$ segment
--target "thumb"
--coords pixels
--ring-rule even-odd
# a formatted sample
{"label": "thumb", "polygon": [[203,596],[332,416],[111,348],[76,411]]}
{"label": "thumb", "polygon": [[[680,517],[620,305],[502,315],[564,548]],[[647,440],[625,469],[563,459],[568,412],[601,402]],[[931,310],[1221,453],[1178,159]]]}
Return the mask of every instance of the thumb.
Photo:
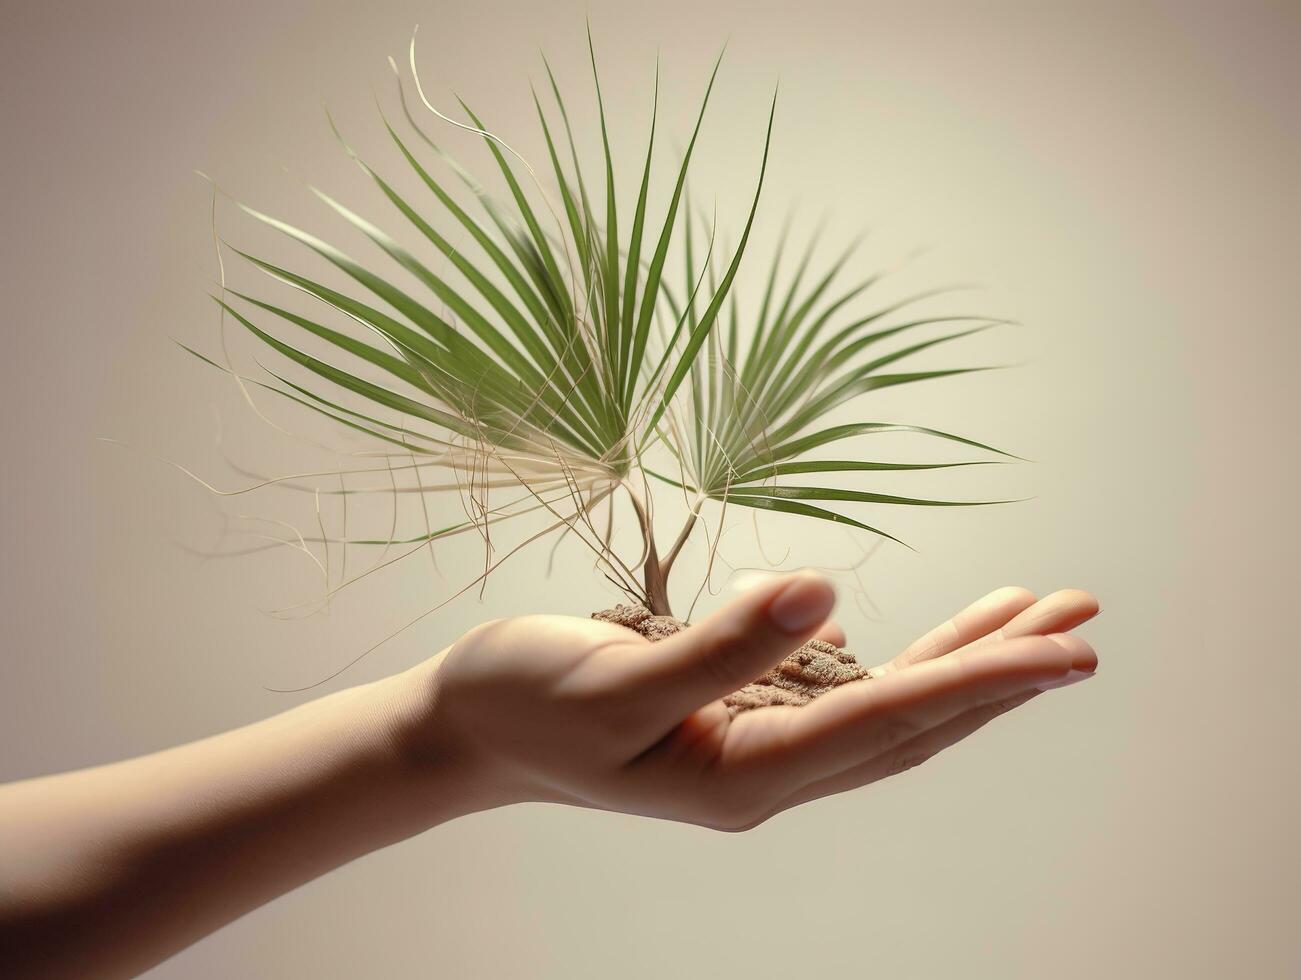
{"label": "thumb", "polygon": [[638,681],[677,721],[704,705],[742,688],[813,636],[827,618],[835,602],[834,590],[823,576],[807,571],[791,575],[744,593],[702,621],[658,643],[645,647],[637,665]]}

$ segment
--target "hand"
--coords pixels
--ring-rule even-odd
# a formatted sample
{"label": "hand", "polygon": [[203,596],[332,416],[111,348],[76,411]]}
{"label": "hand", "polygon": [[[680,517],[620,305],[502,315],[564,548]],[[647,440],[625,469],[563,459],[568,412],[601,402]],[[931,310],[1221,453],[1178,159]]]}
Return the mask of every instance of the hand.
{"label": "hand", "polygon": [[522,801],[551,801],[678,820],[724,830],[745,830],[788,808],[910,769],[1043,691],[1092,676],[1098,661],[1089,644],[1067,632],[1096,615],[1098,603],[1087,593],[1067,589],[1037,601],[1026,589],[1002,588],[983,598],[872,671],[873,679],[846,684],[804,707],[765,707],[730,717],[720,698],[751,681],[814,635],[843,644],[843,633],[827,620],[835,600],[830,584],[813,573],[800,573],[753,590],[689,629],[655,644],[615,624],[559,616],[529,616],[492,622],[473,630],[413,675],[422,689],[403,740],[418,758],[432,758],[466,773],[479,807]]}
{"label": "hand", "polygon": [[235,917],[334,867],[460,815],[513,802],[545,800],[680,820],[725,830],[743,830],[784,809],[910,768],[1047,688],[1091,675],[1097,659],[1086,643],[1065,633],[1097,613],[1092,596],[1068,590],[1039,601],[1019,588],[996,591],[918,641],[867,679],[844,685],[803,707],[764,707],[731,718],[720,698],[749,682],[815,634],[838,644],[844,637],[827,619],[835,598],[824,579],[804,572],[745,594],[702,622],[656,644],[612,624],[550,615],[487,623],[414,670],[310,702],[252,725],[137,759],[0,786],[0,841],[20,842],[0,864],[0,974],[17,977],[134,975]]}

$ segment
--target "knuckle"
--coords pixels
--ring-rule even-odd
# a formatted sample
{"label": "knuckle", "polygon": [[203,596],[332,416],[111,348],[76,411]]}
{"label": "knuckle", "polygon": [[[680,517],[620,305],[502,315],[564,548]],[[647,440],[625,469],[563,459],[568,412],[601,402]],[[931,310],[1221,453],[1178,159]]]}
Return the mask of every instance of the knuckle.
{"label": "knuckle", "polygon": [[710,829],[724,833],[741,833],[755,828],[767,820],[770,814],[766,809],[753,809],[740,807],[726,809],[713,813],[705,825]]}
{"label": "knuckle", "polygon": [[977,726],[986,724],[1018,707],[1029,699],[1024,695],[1018,695],[986,704],[974,710]]}
{"label": "knuckle", "polygon": [[765,813],[758,816],[752,817],[737,821],[725,826],[714,828],[720,832],[736,834],[743,833],[754,829],[766,822],[771,814]]}
{"label": "knuckle", "polygon": [[473,627],[460,636],[452,645],[453,651],[473,648],[491,638],[498,636],[508,628],[508,620],[499,618],[483,622]]}
{"label": "knuckle", "polygon": [[982,706],[973,710],[973,727],[981,727],[987,724],[1006,712],[1009,708],[1000,703],[995,703]]}
{"label": "knuckle", "polygon": [[931,754],[918,750],[904,750],[892,755],[887,772],[889,776],[897,775],[919,767],[931,758]]}
{"label": "knuckle", "polygon": [[1022,699],[1010,698],[998,701],[985,706],[984,710],[985,720],[990,721],[1010,711],[1022,703]]}
{"label": "knuckle", "polygon": [[890,717],[882,721],[879,736],[879,743],[882,748],[887,749],[900,745],[920,733],[920,729],[917,724],[907,719],[899,717]]}
{"label": "knuckle", "polygon": [[949,622],[942,626],[932,630],[915,641],[898,659],[902,665],[909,665],[937,658],[945,649],[946,631],[951,635],[956,632],[956,628]]}
{"label": "knuckle", "polygon": [[713,795],[706,806],[702,825],[721,832],[736,833],[751,829],[763,823],[772,813],[772,808],[765,792],[758,786],[747,787],[730,784],[725,791]]}

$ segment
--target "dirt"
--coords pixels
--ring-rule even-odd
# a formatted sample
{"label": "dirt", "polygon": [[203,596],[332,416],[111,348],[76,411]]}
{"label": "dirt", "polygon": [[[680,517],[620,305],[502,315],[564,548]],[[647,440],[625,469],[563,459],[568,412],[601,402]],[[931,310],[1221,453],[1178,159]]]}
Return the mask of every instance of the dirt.
{"label": "dirt", "polygon": [[[777,705],[802,706],[840,685],[870,677],[867,669],[859,664],[852,653],[819,639],[812,639],[764,674],[723,699],[732,715],[758,708]],[[653,615],[643,606],[619,605],[613,608],[592,614],[591,618],[623,626],[654,642],[667,638],[685,628],[686,624],[672,617]]]}

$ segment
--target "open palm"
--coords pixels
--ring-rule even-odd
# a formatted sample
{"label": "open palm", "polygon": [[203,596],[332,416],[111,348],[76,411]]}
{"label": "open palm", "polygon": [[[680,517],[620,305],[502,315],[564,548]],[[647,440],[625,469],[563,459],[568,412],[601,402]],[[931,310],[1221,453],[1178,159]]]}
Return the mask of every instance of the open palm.
{"label": "open palm", "polygon": [[870,672],[873,678],[844,685],[804,707],[768,706],[732,717],[720,699],[754,679],[813,635],[841,644],[844,635],[828,619],[835,597],[825,579],[803,572],[743,595],[703,621],[656,644],[619,626],[571,617],[531,616],[496,621],[475,629],[430,663],[429,696],[415,736],[423,757],[460,758],[498,801],[552,801],[673,819],[725,830],[744,830],[787,808],[910,769],[1045,690],[1092,675],[1097,657],[1087,642],[1067,633],[1095,615],[1099,606],[1089,593],[1066,589],[1039,600],[1025,589],[1004,588],[987,595]]}

